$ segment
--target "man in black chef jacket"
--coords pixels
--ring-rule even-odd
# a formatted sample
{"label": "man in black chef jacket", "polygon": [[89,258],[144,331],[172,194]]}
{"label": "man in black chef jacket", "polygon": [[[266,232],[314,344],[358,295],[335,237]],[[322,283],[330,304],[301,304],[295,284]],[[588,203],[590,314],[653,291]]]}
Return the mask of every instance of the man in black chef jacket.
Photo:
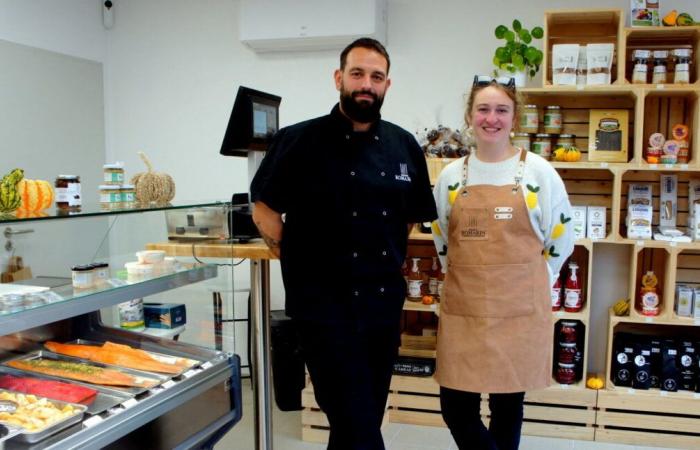
{"label": "man in black chef jacket", "polygon": [[315,398],[330,422],[329,449],[384,449],[380,428],[385,408],[392,371],[400,342],[399,322],[406,290],[401,268],[406,255],[407,237],[411,223],[431,221],[437,217],[424,157],[414,137],[402,128],[380,119],[380,108],[389,85],[389,57],[382,43],[363,37],[350,44],[340,55],[340,68],[334,72],[335,85],[340,93],[340,101],[329,114],[284,128],[279,131],[251,185],[252,198],[255,202],[254,219],[262,235],[273,251],[279,252],[286,295],[286,311],[300,332],[302,350],[314,388]]}

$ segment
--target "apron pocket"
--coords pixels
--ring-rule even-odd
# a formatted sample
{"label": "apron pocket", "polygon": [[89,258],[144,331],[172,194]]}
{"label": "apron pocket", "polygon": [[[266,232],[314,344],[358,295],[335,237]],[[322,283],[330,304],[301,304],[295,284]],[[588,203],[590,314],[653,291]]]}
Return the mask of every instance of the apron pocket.
{"label": "apron pocket", "polygon": [[475,317],[494,318],[503,318],[525,316],[533,314],[535,310],[534,287],[534,274],[532,270],[536,268],[535,264],[474,265],[463,265],[450,263],[444,287],[444,299],[440,308],[447,314]]}

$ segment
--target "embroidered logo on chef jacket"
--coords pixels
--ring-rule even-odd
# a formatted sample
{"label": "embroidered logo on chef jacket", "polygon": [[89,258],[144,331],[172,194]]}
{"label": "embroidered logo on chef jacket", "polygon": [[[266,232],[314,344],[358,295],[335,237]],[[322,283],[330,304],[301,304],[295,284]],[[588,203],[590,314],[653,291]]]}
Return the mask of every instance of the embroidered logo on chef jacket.
{"label": "embroidered logo on chef jacket", "polygon": [[406,163],[400,163],[399,165],[400,171],[400,175],[395,175],[395,179],[399,181],[402,181],[411,182],[411,178],[408,174],[408,167]]}
{"label": "embroidered logo on chef jacket", "polygon": [[464,218],[463,227],[460,232],[461,240],[488,240],[488,209],[484,208],[466,208],[463,210]]}

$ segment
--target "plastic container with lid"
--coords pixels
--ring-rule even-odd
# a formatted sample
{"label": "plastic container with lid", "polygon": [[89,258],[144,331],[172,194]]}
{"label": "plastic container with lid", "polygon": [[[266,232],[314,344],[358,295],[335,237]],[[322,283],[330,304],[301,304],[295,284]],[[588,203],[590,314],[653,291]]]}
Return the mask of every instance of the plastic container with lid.
{"label": "plastic container with lid", "polygon": [[100,204],[102,209],[106,210],[110,210],[117,209],[121,208],[121,195],[120,186],[116,185],[99,185],[100,195]]}
{"label": "plastic container with lid", "polygon": [[135,204],[136,200],[135,199],[135,185],[131,184],[123,184],[120,188],[122,207],[125,208],[132,208]]}
{"label": "plastic container with lid", "polygon": [[552,139],[550,134],[544,133],[538,133],[535,138],[534,142],[532,143],[531,150],[534,153],[538,154],[544,158],[549,159],[551,155],[552,149]]}
{"label": "plastic container with lid", "polygon": [[55,181],[55,197],[56,207],[61,210],[72,210],[70,211],[80,210],[82,202],[81,201],[81,186],[80,177],[75,175],[58,175]]}
{"label": "plastic container with lid", "polygon": [[562,129],[562,115],[560,106],[551,105],[545,107],[544,118],[543,116],[544,128],[544,132],[550,134],[557,134],[561,133]]}
{"label": "plastic container with lid", "polygon": [[639,49],[634,51],[633,55],[634,59],[634,62],[632,74],[632,83],[637,84],[644,84],[648,83],[648,62],[651,56],[651,51],[647,50],[641,50]]}
{"label": "plastic container with lid", "polygon": [[520,124],[519,131],[525,133],[537,133],[539,128],[539,113],[537,105],[524,105],[522,111],[520,119]]}
{"label": "plastic container with lid", "polygon": [[667,71],[668,51],[664,50],[654,50],[653,53],[653,67],[652,84],[664,84],[668,82]]}
{"label": "plastic container with lid", "polygon": [[530,136],[528,133],[520,132],[516,132],[513,137],[511,141],[514,147],[521,148],[527,151],[531,151],[531,145]]}
{"label": "plastic container with lid", "polygon": [[104,175],[103,180],[105,184],[114,185],[121,185],[124,181],[124,166],[122,162],[115,162],[117,163],[103,164],[103,173]]}
{"label": "plastic container with lid", "polygon": [[110,273],[109,264],[105,262],[98,262],[91,264],[93,271],[94,275],[93,276],[95,285],[103,285],[107,284],[110,277]]}
{"label": "plastic container with lid", "polygon": [[90,265],[79,265],[71,267],[72,273],[72,284],[75,289],[89,289],[94,287],[94,268]]}
{"label": "plastic container with lid", "polygon": [[675,60],[674,81],[675,84],[686,84],[690,83],[690,71],[689,66],[690,64],[691,50],[686,48],[681,49],[676,49],[672,50],[672,54]]}

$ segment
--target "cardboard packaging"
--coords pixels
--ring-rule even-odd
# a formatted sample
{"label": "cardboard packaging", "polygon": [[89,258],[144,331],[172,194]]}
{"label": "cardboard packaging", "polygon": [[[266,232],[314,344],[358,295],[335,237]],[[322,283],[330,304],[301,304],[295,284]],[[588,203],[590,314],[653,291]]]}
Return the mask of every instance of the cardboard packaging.
{"label": "cardboard packaging", "polygon": [[598,162],[628,162],[628,145],[629,111],[621,109],[606,110],[598,109],[591,109],[589,117],[589,161]]}
{"label": "cardboard packaging", "polygon": [[586,238],[587,226],[587,206],[572,206],[572,227],[574,234],[574,239],[581,239]]}
{"label": "cardboard packaging", "polygon": [[677,175],[662,174],[660,177],[660,212],[659,216],[661,228],[676,228],[677,206],[677,190],[678,184]]}
{"label": "cardboard packaging", "polygon": [[692,314],[692,315],[694,319],[700,319],[700,288],[697,287],[693,289],[693,296],[691,304]]}
{"label": "cardboard packaging", "polygon": [[589,239],[606,239],[606,207],[590,206],[587,209],[587,235]]}
{"label": "cardboard packaging", "polygon": [[144,303],[144,314],[146,327],[153,328],[172,329],[186,324],[186,308],[184,304],[166,303]]}
{"label": "cardboard packaging", "polygon": [[[677,285],[676,287],[675,310],[676,314],[681,317],[690,317],[692,314],[693,305],[694,289],[688,286],[684,285]],[[700,294],[700,290],[698,293]]]}

